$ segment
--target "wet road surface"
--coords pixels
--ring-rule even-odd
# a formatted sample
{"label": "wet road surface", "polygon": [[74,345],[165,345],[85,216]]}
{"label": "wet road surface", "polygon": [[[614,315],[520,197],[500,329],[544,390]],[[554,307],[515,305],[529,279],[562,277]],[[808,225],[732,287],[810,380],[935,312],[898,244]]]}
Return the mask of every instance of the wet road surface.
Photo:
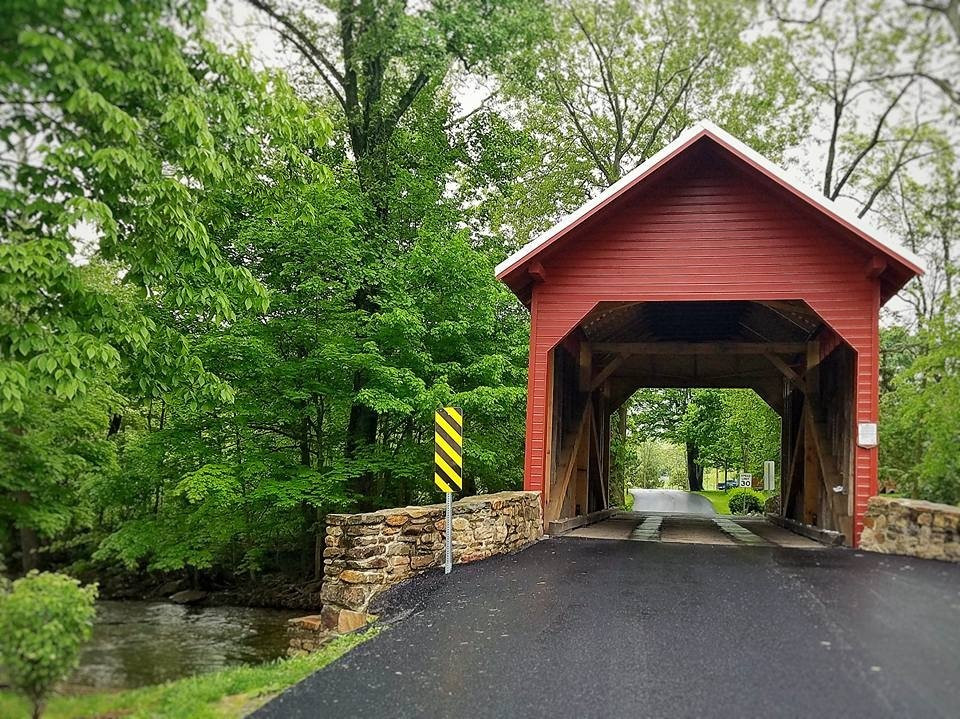
{"label": "wet road surface", "polygon": [[448,578],[432,571],[387,595],[386,602],[413,610],[376,637],[265,705],[257,717],[788,717],[960,717],[960,565],[834,549],[811,550],[772,546],[675,543],[562,537],[544,540],[523,552],[456,568]]}
{"label": "wet road surface", "polygon": [[822,544],[778,526],[759,516],[710,515],[690,513],[683,514],[651,512],[620,512],[607,519],[573,530],[563,536],[574,538],[621,539],[636,541],[653,541],[727,545],[774,546],[813,549],[823,548]]}

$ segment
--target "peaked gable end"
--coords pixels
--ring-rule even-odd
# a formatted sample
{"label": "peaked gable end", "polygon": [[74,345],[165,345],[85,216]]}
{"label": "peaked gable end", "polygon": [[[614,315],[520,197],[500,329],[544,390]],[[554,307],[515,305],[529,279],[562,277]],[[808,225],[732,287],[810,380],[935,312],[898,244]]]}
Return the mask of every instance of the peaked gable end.
{"label": "peaked gable end", "polygon": [[[793,203],[801,211],[805,211],[809,221],[840,242],[860,246],[873,264],[872,272],[881,277],[881,294],[884,301],[894,294],[914,276],[922,272],[919,259],[914,256],[823,197],[804,189],[782,170],[724,131],[709,123],[701,123],[686,132],[642,165],[497,266],[496,273],[524,302],[529,302],[529,287],[534,280],[543,279],[543,263],[566,247],[579,235],[586,236],[586,230],[599,224],[629,205],[631,198],[658,186],[668,185],[680,166],[687,182],[696,182],[690,176],[691,165],[694,176],[701,157],[713,157],[725,160],[756,179],[758,191],[754,211],[762,213],[763,195],[769,195],[769,207],[783,206],[784,201]],[[735,216],[725,217],[715,215],[703,221],[735,221]],[[690,212],[697,213],[697,206],[691,205]],[[691,218],[678,216],[678,222]],[[709,207],[700,207],[702,211],[709,212]],[[727,228],[735,231],[736,224]]]}

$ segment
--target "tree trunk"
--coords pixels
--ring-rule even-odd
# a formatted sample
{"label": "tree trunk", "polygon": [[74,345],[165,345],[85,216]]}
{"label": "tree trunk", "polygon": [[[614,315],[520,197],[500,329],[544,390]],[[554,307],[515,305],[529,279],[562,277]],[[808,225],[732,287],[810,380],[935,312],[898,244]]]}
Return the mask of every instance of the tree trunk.
{"label": "tree trunk", "polygon": [[310,433],[309,419],[305,414],[301,419],[299,447],[300,453],[300,464],[305,467],[311,468]]}
{"label": "tree trunk", "polygon": [[[378,418],[374,410],[364,405],[354,403],[351,407],[347,431],[345,454],[347,459],[355,459],[365,450],[373,447],[375,443]],[[369,495],[373,486],[373,474],[369,471],[364,471],[357,474],[353,479],[351,489],[360,496],[360,510],[367,510],[373,506]],[[359,392],[363,385],[361,374],[357,373],[354,380],[354,392]]]}
{"label": "tree trunk", "polygon": [[[316,542],[318,538],[315,533],[315,529],[313,519],[314,511],[311,505],[306,501],[302,501],[299,506],[303,517],[302,550],[302,576],[316,576],[316,567],[314,563],[316,559]],[[308,468],[312,466],[311,449],[311,435],[310,420],[304,407],[304,414],[301,418],[300,429],[299,449],[301,466]]]}
{"label": "tree trunk", "polygon": [[[21,553],[21,563],[24,574],[39,567],[39,538],[35,529],[31,527],[21,526],[19,529],[19,541]],[[30,493],[26,491],[20,491],[16,493],[19,504],[26,505],[30,503]]]}
{"label": "tree trunk", "polygon": [[39,546],[39,539],[36,532],[33,528],[23,527],[19,529],[22,567],[24,573],[39,568],[39,558],[38,554]]}
{"label": "tree trunk", "polygon": [[703,491],[703,469],[696,463],[699,457],[698,448],[693,442],[686,442],[686,448],[687,470],[688,486],[690,491]]}

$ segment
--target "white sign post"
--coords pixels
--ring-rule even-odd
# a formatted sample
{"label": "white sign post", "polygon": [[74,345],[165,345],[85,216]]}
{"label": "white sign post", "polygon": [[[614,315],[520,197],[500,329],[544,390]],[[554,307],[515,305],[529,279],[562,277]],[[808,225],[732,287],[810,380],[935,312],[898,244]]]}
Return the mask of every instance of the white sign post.
{"label": "white sign post", "polygon": [[764,490],[768,492],[774,491],[775,487],[775,461],[765,461],[763,467]]}
{"label": "white sign post", "polygon": [[452,570],[452,493],[447,491],[446,496],[445,521],[445,559],[444,568],[445,574],[449,574]]}

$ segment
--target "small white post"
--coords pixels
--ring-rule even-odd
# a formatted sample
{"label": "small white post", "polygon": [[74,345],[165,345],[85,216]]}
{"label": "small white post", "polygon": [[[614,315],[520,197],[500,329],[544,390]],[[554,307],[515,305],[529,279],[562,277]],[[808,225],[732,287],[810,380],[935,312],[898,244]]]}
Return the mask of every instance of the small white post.
{"label": "small white post", "polygon": [[775,462],[770,460],[764,462],[763,466],[764,474],[764,491],[775,491]]}
{"label": "small white post", "polygon": [[452,492],[446,492],[446,499],[445,536],[445,574],[449,574],[452,570]]}

